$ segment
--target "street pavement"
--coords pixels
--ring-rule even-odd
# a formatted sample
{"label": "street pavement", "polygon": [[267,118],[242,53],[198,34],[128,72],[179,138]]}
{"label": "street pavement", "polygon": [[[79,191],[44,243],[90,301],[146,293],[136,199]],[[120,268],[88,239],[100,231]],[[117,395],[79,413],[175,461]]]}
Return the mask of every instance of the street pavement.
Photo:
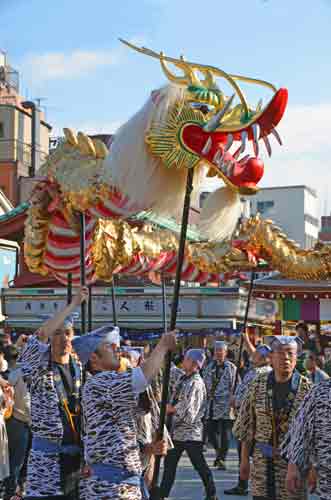
{"label": "street pavement", "polygon": [[[204,490],[200,478],[193,468],[186,454],[184,454],[181,459],[177,472],[176,481],[175,485],[172,489],[170,499],[173,500],[203,500],[205,497]],[[237,484],[237,455],[235,450],[230,450],[229,456],[227,460],[227,471],[219,471],[212,467],[213,474],[216,485],[219,500],[231,499],[236,500],[245,498],[248,500],[252,499],[251,494],[245,497],[239,496],[225,496],[223,491]],[[205,455],[209,465],[212,465],[214,457],[214,452],[209,448]],[[317,500],[319,496],[311,495],[308,500]]]}

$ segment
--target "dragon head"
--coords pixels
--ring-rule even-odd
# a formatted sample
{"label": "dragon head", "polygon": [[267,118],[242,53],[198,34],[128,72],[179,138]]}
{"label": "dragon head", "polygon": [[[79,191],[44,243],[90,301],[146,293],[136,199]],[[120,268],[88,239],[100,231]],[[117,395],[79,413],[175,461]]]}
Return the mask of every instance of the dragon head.
{"label": "dragon head", "polygon": [[[261,142],[270,157],[272,152],[269,137],[273,136],[280,145],[281,140],[276,128],[282,118],[287,104],[288,94],[286,89],[282,88],[278,90],[268,82],[243,76],[229,74],[219,68],[186,61],[183,57],[175,59],[145,48],[139,48],[121,39],[125,44],[137,51],[159,60],[164,73],[173,85],[183,89],[181,97],[169,107],[169,115],[165,124],[156,119],[146,134],[146,141],[152,153],[161,159],[166,167],[196,167],[203,164],[209,166],[209,176],[218,176],[232,189],[242,194],[253,194],[258,190],[257,185],[263,176],[264,165],[259,155]],[[263,86],[272,91],[273,96],[264,108],[261,101],[254,107],[250,107],[238,82]],[[233,94],[228,98],[217,83],[216,78],[220,79],[232,88]],[[154,91],[152,95],[155,105],[159,106],[164,96],[162,91]],[[175,75],[168,67],[169,62],[182,72],[182,76]],[[254,155],[246,154],[250,142]]]}

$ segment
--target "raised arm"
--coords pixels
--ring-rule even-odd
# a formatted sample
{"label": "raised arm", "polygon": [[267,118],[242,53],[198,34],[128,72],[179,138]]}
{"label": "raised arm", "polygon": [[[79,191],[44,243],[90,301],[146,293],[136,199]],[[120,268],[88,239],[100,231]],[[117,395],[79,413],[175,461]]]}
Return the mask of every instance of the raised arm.
{"label": "raised arm", "polygon": [[243,336],[244,344],[250,356],[251,356],[254,354],[256,350],[254,346],[250,340],[249,335],[247,331],[246,331],[242,334]]}
{"label": "raised arm", "polygon": [[148,358],[143,364],[141,368],[147,381],[151,382],[153,378],[157,375],[164,361],[166,354],[170,351],[175,350],[176,346],[176,331],[163,334],[160,340],[157,345]]}
{"label": "raised arm", "polygon": [[87,287],[82,287],[79,291],[73,298],[72,302],[54,316],[46,321],[39,329],[43,334],[44,337],[49,338],[60,328],[62,327],[67,317],[82,303],[88,300],[89,292]]}

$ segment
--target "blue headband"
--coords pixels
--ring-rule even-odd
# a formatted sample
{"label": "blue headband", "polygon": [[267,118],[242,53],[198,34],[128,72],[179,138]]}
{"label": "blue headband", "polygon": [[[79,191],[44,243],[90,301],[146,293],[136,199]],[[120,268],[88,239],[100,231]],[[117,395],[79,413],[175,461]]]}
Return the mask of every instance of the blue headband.
{"label": "blue headband", "polygon": [[80,336],[73,339],[72,344],[75,351],[79,357],[82,364],[86,365],[90,358],[91,354],[95,352],[98,348],[102,342],[106,341],[110,343],[119,346],[120,342],[120,336],[118,327],[108,326],[104,326],[89,333],[85,335]]}
{"label": "blue headband", "polygon": [[228,344],[224,341],[215,341],[214,344],[215,349],[223,349],[228,350]]}
{"label": "blue headband", "polygon": [[271,350],[272,349],[268,346],[264,344],[261,344],[256,347],[256,350],[261,356],[266,357],[270,354]]}
{"label": "blue headband", "polygon": [[302,344],[298,337],[292,336],[274,336],[271,341],[270,343],[270,347],[272,351],[273,352],[284,346],[295,346],[297,347]]}
{"label": "blue headband", "polygon": [[190,349],[185,353],[185,357],[186,357],[196,362],[200,369],[203,365],[206,357],[204,351],[201,349]]}

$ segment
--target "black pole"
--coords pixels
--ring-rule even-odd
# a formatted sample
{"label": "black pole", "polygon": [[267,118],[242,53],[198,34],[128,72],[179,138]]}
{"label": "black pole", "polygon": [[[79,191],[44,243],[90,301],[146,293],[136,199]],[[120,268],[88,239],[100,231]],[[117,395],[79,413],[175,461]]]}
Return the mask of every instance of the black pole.
{"label": "black pole", "polygon": [[247,298],[245,314],[244,320],[243,331],[240,342],[239,355],[237,366],[235,382],[234,387],[234,391],[236,388],[238,383],[240,366],[242,356],[244,340],[243,335],[246,331],[248,319],[250,304],[253,290],[254,282],[254,273],[252,270],[251,275],[250,284]]}
{"label": "black pole", "polygon": [[68,273],[67,280],[67,303],[68,305],[71,304],[72,300],[72,273]]}
{"label": "black pole", "polygon": [[22,107],[26,109],[31,109],[31,165],[29,169],[29,176],[34,178],[37,168],[37,154],[36,141],[37,137],[36,136],[37,132],[36,128],[37,116],[37,108],[36,104],[32,101],[22,101]]}
{"label": "black pole", "polygon": [[167,330],[167,304],[166,289],[166,285],[164,275],[161,276],[162,284],[162,307],[163,327],[163,331],[166,332]]}
{"label": "black pole", "polygon": [[17,277],[19,273],[19,248],[16,247],[15,250],[15,277],[13,278],[17,278]]}
{"label": "black pole", "polygon": [[[85,215],[84,213],[80,212],[79,217],[80,215],[80,283],[82,287],[86,286],[86,279],[85,258],[86,249],[85,232],[86,226]],[[86,316],[87,309],[87,305],[85,301],[81,303],[81,334],[86,334],[86,322],[87,314]]]}
{"label": "black pole", "polygon": [[112,282],[111,290],[112,302],[113,321],[113,325],[116,326],[117,326],[117,314],[116,305],[115,286],[115,282],[114,277],[113,275]]}
{"label": "black pole", "polygon": [[37,167],[37,160],[36,139],[36,116],[37,112],[36,105],[34,105],[31,109],[32,116],[31,119],[31,168],[29,174],[30,177],[34,177],[36,173]]}
{"label": "black pole", "polygon": [[[181,275],[184,258],[186,238],[190,206],[190,200],[193,187],[194,168],[188,169],[186,189],[183,209],[179,247],[178,252],[176,273],[170,321],[170,331],[174,330],[176,326],[177,314],[179,300],[179,296],[181,280]],[[160,420],[157,435],[157,440],[163,440],[164,428],[166,416],[166,407],[168,400],[168,396],[172,356],[170,352],[166,357],[162,391],[162,399],[160,409]],[[161,460],[161,456],[156,456],[153,474],[151,500],[158,500],[160,497],[160,492],[158,486],[158,479],[160,470]]]}
{"label": "black pole", "polygon": [[93,297],[92,294],[93,288],[91,284],[89,287],[88,310],[88,331],[91,332],[93,328],[93,310],[92,301]]}

